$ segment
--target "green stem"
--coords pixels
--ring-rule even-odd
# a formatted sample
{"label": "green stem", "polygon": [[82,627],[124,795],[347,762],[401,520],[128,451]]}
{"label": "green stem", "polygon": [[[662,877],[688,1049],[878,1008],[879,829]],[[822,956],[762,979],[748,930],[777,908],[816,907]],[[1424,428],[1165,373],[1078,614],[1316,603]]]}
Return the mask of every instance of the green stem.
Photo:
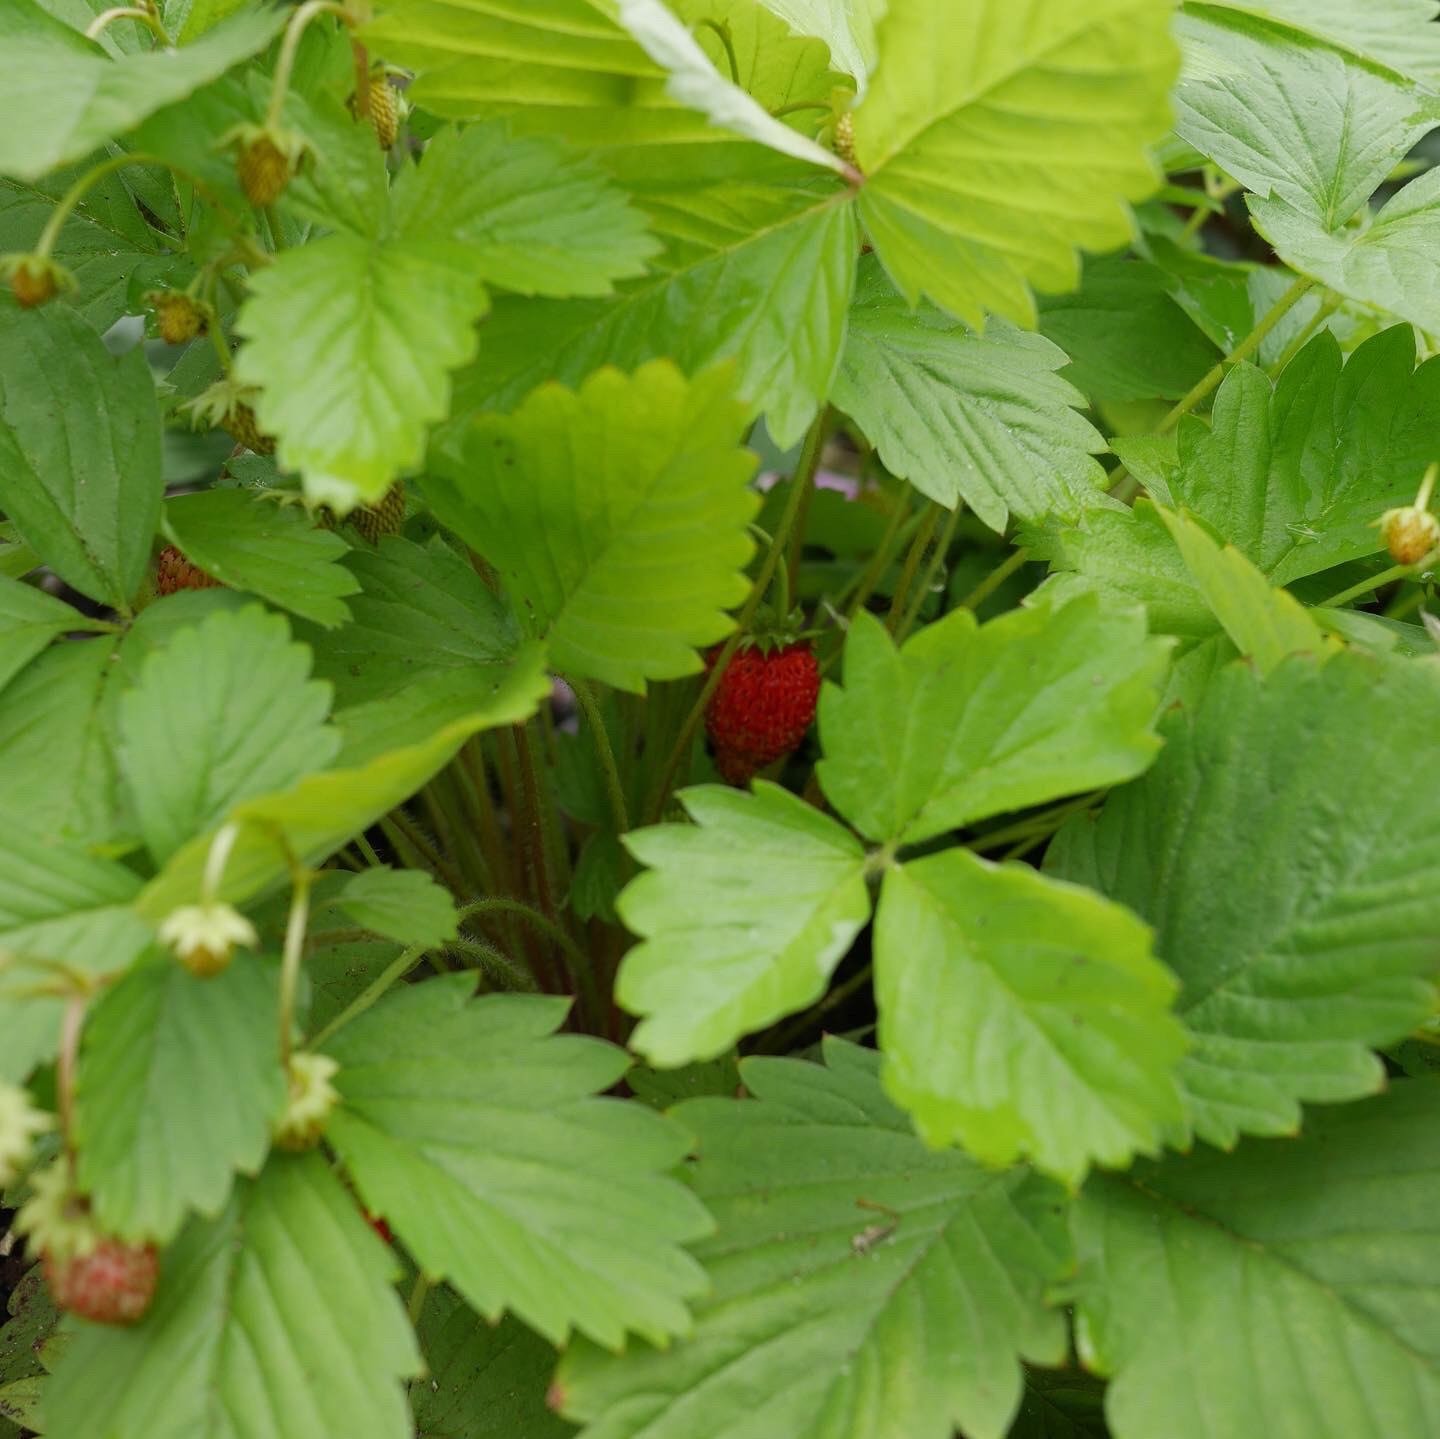
{"label": "green stem", "polygon": [[972,589],[960,603],[957,608],[975,610],[1011,576],[1024,566],[1031,556],[1027,548],[1022,547],[1015,550]]}
{"label": "green stem", "polygon": [[950,513],[938,538],[931,549],[930,557],[920,583],[915,590],[914,597],[894,634],[896,645],[903,644],[918,618],[927,597],[932,591],[938,573],[949,551],[960,517],[963,502],[957,501],[956,506]]}
{"label": "green stem", "polygon": [[981,853],[1004,847],[1018,840],[1024,840],[1038,835],[1042,838],[1056,829],[1075,812],[1091,807],[1103,797],[1104,791],[1096,790],[1051,807],[1012,824],[980,836],[966,847]]}
{"label": "green stem", "polygon": [[159,19],[151,10],[141,7],[122,6],[113,8],[100,13],[84,32],[86,39],[95,39],[112,23],[121,19],[135,19],[151,29],[166,48],[173,48],[173,44]]}
{"label": "green stem", "polygon": [[335,14],[348,25],[354,24],[348,6],[329,0],[307,0],[290,16],[274,76],[270,100],[265,123],[267,128],[278,129],[301,38],[305,29],[311,21],[326,13]]}
{"label": "green stem", "polygon": [[511,915],[520,918],[551,939],[561,948],[582,978],[589,970],[589,961],[573,938],[558,923],[532,906],[513,898],[496,896],[475,901],[461,908],[459,916],[462,923],[468,919],[493,914]]}
{"label": "green stem", "polygon": [[407,1315],[412,1328],[418,1326],[431,1286],[428,1277],[422,1272],[417,1274],[407,1305]]}
{"label": "green stem", "polygon": [[48,257],[65,223],[86,192],[106,176],[128,165],[165,163],[154,156],[141,153],[116,155],[98,163],[83,174],[70,186],[50,214],[42,230],[34,252],[37,256]]}
{"label": "green stem", "polygon": [[1338,607],[1360,596],[1377,589],[1394,580],[1410,576],[1416,571],[1417,567],[1412,565],[1395,565],[1375,576],[1351,586],[1320,602],[1317,607],[1324,608]]}
{"label": "green stem", "polygon": [[817,110],[830,111],[833,107],[830,101],[796,101],[781,106],[770,111],[773,118],[781,118],[790,114],[810,110]]}
{"label": "green stem", "polygon": [[896,500],[886,528],[868,564],[853,579],[853,593],[848,584],[836,598],[836,609],[843,609],[847,620],[852,620],[869,599],[892,561],[895,549],[907,537],[905,531],[923,521],[924,511],[912,515],[907,504]]}
{"label": "green stem", "polygon": [[282,1064],[287,1070],[291,1054],[295,996],[304,947],[309,907],[309,896],[312,879],[310,871],[297,861],[292,860],[292,898],[283,947],[280,983],[280,1049]]}
{"label": "green stem", "polygon": [[311,1047],[317,1049],[336,1032],[372,1006],[395,983],[411,971],[420,961],[427,946],[417,945],[406,949],[342,1011],[334,1017],[311,1040]]}
{"label": "green stem", "polygon": [[1223,357],[1162,419],[1155,433],[1166,434],[1202,400],[1218,387],[1224,377],[1227,367],[1241,362],[1257,351],[1264,340],[1280,321],[1317,282],[1311,277],[1299,276],[1233,351]]}
{"label": "green stem", "polygon": [[736,628],[711,666],[706,682],[683,722],[681,731],[663,770],[648,811],[648,823],[660,818],[682,762],[687,758],[695,735],[726,666],[746,633],[783,557],[806,490],[812,486],[829,425],[829,410],[823,406],[808,432],[792,483],[792,488],[773,540],[743,608],[737,618]]}
{"label": "green stem", "polygon": [[356,847],[369,864],[376,867],[382,867],[382,862],[366,835],[362,831],[355,839]]}
{"label": "green stem", "polygon": [[938,525],[942,508],[937,502],[929,501],[923,521],[913,538],[893,594],[885,626],[893,636],[896,632],[917,571]]}
{"label": "green stem", "polygon": [[1342,299],[1332,294],[1319,304],[1314,315],[1288,344],[1277,361],[1268,370],[1269,377],[1274,380],[1285,370],[1298,352],[1315,334],[1339,307]]}
{"label": "green stem", "polygon": [[740,86],[740,72],[737,58],[728,26],[709,17],[698,22],[697,28],[707,28],[713,31],[720,40],[727,57],[732,83]]}
{"label": "green stem", "polygon": [[624,835],[629,829],[628,808],[611,741],[598,703],[588,683],[577,678],[567,678],[565,682],[574,694],[590,732],[607,793],[617,834]]}

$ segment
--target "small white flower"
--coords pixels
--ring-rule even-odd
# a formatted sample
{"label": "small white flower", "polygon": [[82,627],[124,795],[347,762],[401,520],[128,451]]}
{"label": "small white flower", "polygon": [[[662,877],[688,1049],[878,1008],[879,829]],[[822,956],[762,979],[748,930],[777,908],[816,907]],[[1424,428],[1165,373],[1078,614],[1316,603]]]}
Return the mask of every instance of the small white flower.
{"label": "small white flower", "polygon": [[14,1084],[0,1080],[0,1190],[13,1184],[28,1164],[33,1153],[35,1136],[52,1127],[51,1117],[31,1106],[29,1092]]}
{"label": "small white flower", "polygon": [[308,1149],[318,1143],[329,1115],[341,1097],[330,1082],[339,1069],[339,1063],[327,1055],[304,1052],[292,1054],[289,1063],[287,1104],[273,1127],[273,1139],[280,1148],[293,1151]]}
{"label": "small white flower", "polygon": [[198,977],[211,977],[228,966],[234,945],[240,944],[253,947],[259,939],[252,924],[230,905],[218,901],[178,908],[164,920],[159,929],[159,938],[170,947],[183,965]]}

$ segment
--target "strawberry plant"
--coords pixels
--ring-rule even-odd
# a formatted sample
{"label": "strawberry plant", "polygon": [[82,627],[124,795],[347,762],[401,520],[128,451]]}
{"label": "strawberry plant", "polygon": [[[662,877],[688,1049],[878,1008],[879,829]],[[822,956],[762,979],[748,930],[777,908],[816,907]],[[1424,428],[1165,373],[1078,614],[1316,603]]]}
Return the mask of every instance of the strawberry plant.
{"label": "strawberry plant", "polygon": [[1440,622],[1434,489],[1440,456],[1440,26],[1432,0],[354,0],[4,0],[0,28],[12,112],[0,152],[0,1439],[1085,1439],[1432,1439],[1440,1430]]}

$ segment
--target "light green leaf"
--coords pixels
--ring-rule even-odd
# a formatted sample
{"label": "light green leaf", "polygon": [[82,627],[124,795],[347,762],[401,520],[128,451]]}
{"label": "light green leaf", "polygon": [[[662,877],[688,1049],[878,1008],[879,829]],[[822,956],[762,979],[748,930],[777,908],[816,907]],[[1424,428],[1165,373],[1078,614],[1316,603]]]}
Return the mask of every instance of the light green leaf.
{"label": "light green leaf", "polygon": [[851,626],[845,648],[844,689],[827,683],[819,705],[825,756],[816,770],[823,790],[844,816],[871,839],[915,843],[987,817],[1133,777],[1149,766],[1160,744],[1150,729],[1168,645],[1146,637],[1143,613],[1136,608],[1106,609],[1091,595],[1066,604],[1011,611],[981,627],[969,611],[957,610],[915,634],[898,651],[881,623],[862,612]]}
{"label": "light green leaf", "polygon": [[679,1245],[709,1231],[708,1218],[690,1193],[666,1173],[687,1151],[686,1132],[640,1105],[592,1097],[612,1085],[629,1065],[624,1051],[589,1037],[555,1035],[567,1007],[564,1000],[507,994],[472,1000],[474,976],[458,975],[396,990],[338,1032],[325,1047],[342,1065],[335,1081],[345,1103],[331,1115],[326,1137],[341,1155],[370,1211],[384,1216],[428,1275],[447,1278],[471,1306],[495,1322],[507,1309],[557,1345],[575,1329],[615,1349],[630,1330],[659,1342],[690,1327],[685,1302],[703,1288],[702,1272]]}
{"label": "light green leaf", "polygon": [[1385,310],[1427,330],[1440,330],[1440,263],[1435,256],[1440,231],[1440,172],[1428,171],[1399,190],[1380,209],[1368,227],[1326,226],[1280,199],[1251,198],[1249,205],[1255,226],[1289,265],[1316,278],[1345,297]]}
{"label": "light green leaf", "polygon": [[457,936],[457,915],[453,899],[429,874],[416,870],[395,870],[382,866],[362,871],[347,878],[342,888],[328,903],[359,927],[409,946],[434,947]]}
{"label": "light green leaf", "polygon": [[27,543],[65,581],[92,599],[127,611],[148,561],[163,490],[160,465],[160,422],[150,370],[139,347],[116,359],[82,317],[65,306],[36,310],[0,307],[0,503]]}
{"label": "light green leaf", "polygon": [[828,46],[834,65],[855,79],[858,98],[863,99],[877,56],[875,25],[886,8],[885,0],[760,0],[763,5],[788,23],[796,33],[818,37]]}
{"label": "light green leaf", "polygon": [[196,565],[232,589],[249,592],[324,627],[342,626],[352,613],[342,598],[360,588],[353,575],[335,562],[347,553],[346,543],[337,536],[313,525],[300,507],[284,507],[236,489],[213,489],[167,499],[162,520],[167,537]]}
{"label": "light green leaf", "polygon": [[875,982],[885,1088],[931,1144],[959,1143],[983,1162],[1000,1166],[1024,1157],[1073,1186],[1092,1163],[1121,1168],[1136,1151],[1156,1152],[1164,1126],[1178,1121],[1183,1110],[1173,1070],[1186,1045],[1184,1029],[1168,1012],[1178,984],[1151,952],[1151,931],[1128,911],[1083,888],[1054,883],[1025,865],[993,865],[959,848],[891,868],[884,881],[875,934]]}
{"label": "light green leaf", "polygon": [[668,9],[662,0],[617,0],[619,19],[654,62],[668,72],[666,90],[675,101],[704,113],[714,124],[786,155],[841,172],[847,167],[839,156],[784,124],[736,84],[721,75],[685,24]]}
{"label": "light green leaf", "polygon": [[[287,873],[291,855],[315,865],[415,792],[451,759],[465,738],[492,725],[524,722],[548,690],[536,652],[521,656],[512,674],[466,696],[465,714],[405,746],[376,752],[352,768],[334,769],[307,776],[291,788],[244,801],[227,812],[223,821],[239,824],[239,834],[226,866],[220,897],[239,904]],[[141,895],[136,908],[147,919],[158,924],[176,907],[197,902],[212,835],[201,835],[178,851]]]}
{"label": "light green leaf", "polygon": [[97,1416],[103,1416],[105,1439],[219,1439],[264,1433],[267,1439],[314,1439],[321,1433],[355,1439],[409,1439],[414,1427],[400,1380],[417,1372],[421,1361],[402,1306],[391,1285],[400,1268],[322,1156],[274,1156],[257,1182],[242,1186],[216,1221],[192,1223],[164,1256],[158,1293],[146,1317],[135,1327],[81,1326],[58,1365],[45,1399],[46,1439],[96,1439]]}
{"label": "light green leaf", "polygon": [[606,362],[627,370],[658,357],[672,358],[687,374],[697,374],[722,360],[734,360],[738,396],[766,414],[767,426],[780,444],[797,443],[830,390],[845,334],[847,309],[854,280],[859,229],[847,193],[792,162],[757,151],[710,166],[692,156],[647,150],[633,180],[666,247],[646,279],[622,285],[615,301],[525,302],[501,297],[487,323],[478,360],[457,378],[455,414],[512,410],[539,384],[551,378],[575,386]]}
{"label": "light green leaf", "polygon": [[527,295],[604,296],[613,293],[613,281],[640,276],[659,245],[646,231],[646,217],[589,161],[539,137],[512,137],[505,125],[494,123],[444,131],[428,144],[423,163],[397,191],[391,222],[393,238],[420,246],[442,237],[464,248],[467,263],[487,282]]}
{"label": "light green leaf", "polygon": [[10,127],[0,139],[0,172],[24,180],[35,180],[57,166],[83,158],[104,142],[130,131],[152,112],[187,95],[264,48],[283,24],[286,12],[257,5],[213,28],[194,42],[174,51],[144,50],[111,60],[100,46],[46,14],[34,0],[9,0],[0,10],[0,43],[9,67],[7,100],[26,123]]}
{"label": "light green leaf", "polygon": [[1070,289],[1078,279],[1076,247],[1106,252],[1131,239],[1132,223],[1124,201],[1148,197],[1158,181],[1146,149],[1169,125],[1167,97],[1179,57],[1170,38],[1171,6],[1164,0],[1104,0],[1078,7],[1067,0],[1041,0],[1021,8],[999,0],[891,0],[878,28],[879,65],[865,100],[854,113],[856,154],[867,179],[858,200],[862,221],[886,269],[912,305],[922,293],[978,329],[988,309],[1025,325],[1035,320],[1030,284],[1052,293]]}
{"label": "light green leaf", "polygon": [[713,785],[687,790],[680,796],[695,824],[654,826],[625,836],[626,847],[649,868],[622,893],[618,908],[624,923],[644,941],[624,956],[615,995],[628,1011],[643,1017],[629,1043],[657,1065],[674,1066],[721,1056],[738,1040],[812,1004],[824,994],[831,974],[870,915],[864,849],[845,828],[778,786],[760,780],[750,794]]}
{"label": "light green leaf", "polygon": [[587,1424],[580,1439],[769,1439],[948,1439],[957,1426],[971,1439],[1001,1439],[1019,1403],[1022,1381],[1018,1355],[1055,1364],[1066,1350],[1063,1320],[1044,1306],[1044,1290],[1070,1263],[1063,1194],[1053,1184],[1018,1169],[996,1174],[955,1152],[928,1150],[879,1089],[876,1054],[829,1040],[825,1068],[793,1060],[749,1059],[741,1065],[750,1100],[697,1099],[675,1112],[699,1137],[691,1182],[718,1222],[717,1233],[695,1247],[711,1278],[713,1292],[697,1306],[695,1335],[663,1353],[641,1348],[613,1359],[584,1344],[567,1353],[556,1386],[566,1415]]}
{"label": "light green leaf", "polygon": [[1161,516],[1202,596],[1241,654],[1250,658],[1261,674],[1267,674],[1292,653],[1306,653],[1324,660],[1334,651],[1334,643],[1322,631],[1310,612],[1287,592],[1273,587],[1234,545],[1221,548],[1194,520],[1162,509]]}
{"label": "light green leaf", "polygon": [[234,1172],[257,1173],[269,1148],[271,1120],[284,1102],[285,1086],[277,1051],[277,985],[273,968],[244,955],[214,979],[198,980],[165,953],[133,969],[100,1002],[87,1022],[76,1099],[78,1178],[103,1229],[126,1239],[169,1242],[190,1210],[212,1218],[225,1206]]}
{"label": "light green leaf", "polygon": [[1115,1378],[1107,1393],[1106,1414],[1115,1439],[1230,1439],[1239,1434],[1264,1434],[1269,1439],[1351,1439],[1358,1435],[1429,1439],[1440,1422],[1440,1339],[1433,1277],[1440,1262],[1434,1195],[1440,1182],[1440,1084],[1405,1080],[1377,1100],[1311,1114],[1302,1137],[1286,1143],[1248,1141],[1232,1156],[1203,1150],[1088,1184],[1077,1211],[1081,1353]]}
{"label": "light green leaf", "polygon": [[698,672],[703,664],[694,649],[722,639],[734,625],[724,611],[742,601],[749,587],[742,570],[754,549],[746,528],[759,503],[748,484],[756,459],[736,445],[745,419],[727,369],[716,369],[687,382],[673,365],[659,360],[627,376],[606,368],[591,377],[577,393],[550,384],[534,392],[513,418],[479,418],[465,437],[462,458],[426,484],[439,517],[495,566],[515,607],[535,634],[547,637],[554,667],[640,693],[647,679],[671,679]]}
{"label": "light green leaf", "polygon": [[249,277],[251,295],[235,325],[248,342],[236,355],[236,373],[242,380],[265,387],[256,410],[262,430],[275,436],[281,467],[301,471],[315,498],[349,498],[348,484],[365,500],[377,500],[399,473],[420,466],[428,426],[448,413],[450,371],[474,356],[474,323],[487,306],[484,288],[453,245],[389,245],[348,234],[333,234],[281,254],[273,264]]}
{"label": "light green leaf", "polygon": [[1431,771],[1414,761],[1430,745],[1440,682],[1432,666],[1350,652],[1320,664],[1309,658],[1290,658],[1263,680],[1248,666],[1232,664],[1212,677],[1198,710],[1174,714],[1163,729],[1166,745],[1151,774],[1111,796],[1099,821],[1071,822],[1046,852],[1046,869],[1101,890],[1155,925],[1155,949],[1183,983],[1176,1009],[1194,1038],[1179,1071],[1189,1113],[1176,1142],[1189,1134],[1229,1147],[1241,1133],[1286,1134],[1299,1129],[1301,1102],[1337,1103],[1373,1092],[1384,1082],[1384,1068],[1369,1047],[1402,1037],[1429,1013],[1435,1000],[1435,933],[1440,924],[1440,796],[1430,798]]}
{"label": "light green leaf", "polygon": [[1085,398],[1055,372],[1067,363],[1066,354],[1046,340],[995,321],[979,336],[927,306],[919,316],[897,295],[873,261],[862,261],[861,278],[831,399],[857,422],[892,474],[910,480],[922,493],[952,509],[961,499],[991,528],[1003,533],[1011,513],[1032,520],[1056,511],[1073,517],[1104,484],[1104,470],[1093,457],[1106,442],[1078,411]]}
{"label": "light green leaf", "polygon": [[38,588],[9,578],[0,577],[0,690],[55,638],[67,631],[89,628],[92,622],[69,605]]}
{"label": "light green leaf", "polygon": [[156,863],[162,866],[192,837],[211,828],[244,801],[291,785],[334,758],[340,737],[324,723],[330,703],[329,686],[309,679],[310,653],[292,641],[284,619],[254,606],[213,614],[196,627],[182,630],[148,658],[137,683],[120,702],[119,760],[141,832]]}

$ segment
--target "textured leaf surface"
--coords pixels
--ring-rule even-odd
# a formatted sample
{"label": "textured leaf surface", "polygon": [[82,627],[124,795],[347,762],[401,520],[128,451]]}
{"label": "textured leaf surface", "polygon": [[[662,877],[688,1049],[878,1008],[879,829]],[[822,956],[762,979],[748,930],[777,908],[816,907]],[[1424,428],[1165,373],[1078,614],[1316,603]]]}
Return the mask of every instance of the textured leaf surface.
{"label": "textured leaf surface", "polygon": [[169,1242],[191,1209],[212,1217],[224,1207],[235,1170],[255,1174],[269,1149],[271,1119],[284,1100],[284,1081],[276,1050],[277,990],[273,969],[243,954],[215,979],[197,980],[166,953],[131,970],[95,1009],[87,1024],[77,1095],[78,1178],[105,1230],[125,1238]]}
{"label": "textured leaf surface", "polygon": [[845,646],[844,689],[827,683],[819,705],[825,756],[816,770],[823,789],[842,814],[870,838],[916,842],[989,816],[1130,778],[1148,766],[1159,744],[1150,730],[1157,684],[1165,664],[1165,642],[1146,640],[1142,611],[1103,609],[1093,595],[1067,605],[1010,612],[980,627],[968,611],[958,610],[916,634],[898,651],[879,621],[862,613],[852,625]]}
{"label": "textured leaf surface", "polygon": [[162,485],[160,467],[160,423],[150,371],[139,348],[116,360],[81,316],[61,305],[34,311],[0,307],[0,505],[38,555],[71,586],[103,604],[127,609],[142,578],[159,514]]}
{"label": "textured leaf surface", "polygon": [[[1412,759],[1427,746],[1440,689],[1433,668],[1349,653],[1327,662],[1291,658],[1262,681],[1248,667],[1232,665],[1214,677],[1197,712],[1176,714],[1165,727],[1166,745],[1151,775],[1111,796],[1099,821],[1071,822],[1047,852],[1046,869],[1101,890],[1154,924],[1156,950],[1183,983],[1177,1009],[1193,1036],[1193,1048],[1179,1066],[1191,1131],[1216,1144],[1232,1145],[1240,1133],[1285,1134],[1299,1127],[1301,1102],[1333,1103],[1371,1093],[1383,1083],[1383,1066],[1368,1046],[1402,1037],[1431,1010],[1437,968],[1434,936],[1440,916],[1440,809],[1427,798],[1428,772]],[[1387,715],[1383,734],[1366,716]]]}
{"label": "textured leaf surface", "polygon": [[0,690],[57,636],[67,631],[86,627],[86,618],[69,605],[34,586],[0,576]]}
{"label": "textured leaf surface", "polygon": [[228,1439],[265,1433],[268,1439],[313,1439],[322,1432],[358,1439],[409,1439],[413,1426],[400,1380],[418,1371],[420,1360],[402,1305],[391,1286],[399,1267],[320,1154],[273,1157],[258,1182],[243,1187],[214,1222],[193,1222],[165,1255],[157,1297],[142,1323],[130,1329],[83,1325],[64,1353],[46,1397],[46,1434],[54,1439],[95,1439],[97,1416],[103,1416],[105,1439]]}
{"label": "textured leaf surface", "polygon": [[1024,1156],[1069,1183],[1077,1182],[1091,1163],[1121,1167],[1136,1150],[1157,1151],[1164,1125],[1178,1121],[1183,1109],[1173,1070],[1186,1045],[1184,1029],[1169,1013],[1177,981],[1152,954],[1150,930],[1125,909],[1077,886],[1058,885],[1025,865],[993,866],[959,848],[895,867],[886,874],[876,926],[875,983],[886,1091],[913,1116],[921,1135],[935,1145],[958,1142],[984,1162],[1001,1166]]}
{"label": "textured leaf surface", "polygon": [[1046,339],[994,322],[978,336],[927,306],[918,316],[889,285],[876,265],[862,261],[862,274],[831,399],[858,422],[891,473],[910,480],[921,492],[950,508],[962,499],[990,527],[1002,533],[1011,513],[1032,520],[1053,512],[1074,515],[1102,484],[1103,472],[1093,455],[1105,447],[1101,436],[1077,410],[1085,405],[1083,396],[1055,372],[1066,364],[1066,355]]}
{"label": "textured leaf surface", "polygon": [[338,536],[314,526],[299,507],[283,507],[234,489],[215,489],[168,499],[162,519],[167,536],[193,563],[229,587],[252,593],[285,610],[324,626],[341,626],[352,614],[342,598],[359,588],[353,576],[335,562],[346,554],[346,545]]}
{"label": "textured leaf surface", "polygon": [[1440,1181],[1440,1083],[1408,1080],[1376,1100],[1310,1114],[1302,1137],[1287,1143],[1248,1141],[1232,1156],[1205,1150],[1088,1184],[1077,1211],[1082,1351],[1114,1376],[1105,1405],[1115,1439],[1225,1439],[1241,1433],[1263,1433],[1276,1439],[1344,1439],[1361,1434],[1426,1439],[1440,1423],[1440,1340],[1433,1276],[1440,1261],[1440,1228],[1433,1196]]}
{"label": "textured leaf surface", "polygon": [[782,788],[760,780],[751,795],[714,785],[684,791],[682,800],[695,824],[654,826],[626,836],[626,847],[651,869],[625,889],[618,906],[626,926],[645,941],[625,955],[617,981],[617,998],[630,1012],[643,1016],[630,1045],[656,1064],[677,1065],[720,1056],[739,1039],[815,1002],[870,913],[863,849],[847,830]]}
{"label": "textured leaf surface", "polygon": [[1106,0],[1078,7],[1065,0],[1034,0],[1019,6],[1004,0],[890,0],[877,34],[880,64],[854,120],[857,158],[868,179],[858,198],[863,223],[890,275],[912,304],[923,293],[978,328],[987,309],[1027,325],[1035,319],[1029,284],[1053,293],[1072,288],[1078,277],[1076,246],[1106,252],[1130,239],[1131,223],[1124,201],[1147,197],[1157,183],[1146,149],[1169,123],[1167,95],[1178,62],[1170,31],[1171,7],[1160,0]]}
{"label": "textured leaf surface", "polygon": [[147,660],[138,682],[120,701],[119,760],[144,839],[157,864],[163,865],[192,837],[209,829],[244,800],[289,786],[333,759],[340,740],[324,723],[330,704],[329,686],[309,679],[310,652],[292,641],[284,619],[255,607],[213,614],[194,628],[182,630]]}
{"label": "textured leaf surface", "polygon": [[583,1345],[565,1357],[558,1383],[566,1415],[584,1422],[583,1439],[749,1439],[773,1435],[796,1439],[948,1439],[957,1426],[974,1439],[1001,1439],[1022,1391],[1018,1355],[1056,1363],[1066,1346],[1060,1316],[1044,1308],[1042,1293],[1069,1263],[1063,1194],[1049,1182],[1019,1170],[992,1172],[957,1153],[928,1150],[880,1090],[873,1053],[832,1040],[826,1046],[828,1068],[792,1060],[749,1059],[741,1067],[750,1100],[697,1100],[675,1112],[699,1137],[694,1187],[716,1218],[718,1232],[695,1248],[712,1279],[712,1293],[698,1306],[695,1334],[665,1353],[640,1348],[615,1359]]}
{"label": "textured leaf surface", "polygon": [[173,52],[142,51],[112,59],[97,45],[46,13],[34,0],[9,0],[0,12],[0,43],[10,67],[7,98],[26,123],[9,127],[0,142],[0,171],[23,180],[35,179],[60,164],[81,159],[109,139],[126,133],[157,109],[183,97],[265,47],[283,23],[283,11],[256,6],[213,29],[193,43]]}
{"label": "textured leaf surface", "polygon": [[858,93],[862,98],[877,57],[875,34],[876,21],[885,11],[885,0],[760,0],[768,9],[785,20],[798,33],[815,36],[827,43],[834,65],[855,79]]}
{"label": "textured leaf surface", "polygon": [[657,361],[628,376],[605,369],[574,393],[552,384],[536,391],[513,418],[481,418],[469,429],[461,459],[427,487],[442,519],[497,568],[511,601],[535,634],[546,636],[555,669],[641,692],[647,679],[677,678],[702,669],[695,647],[721,640],[733,626],[724,610],[741,602],[749,587],[742,571],[753,548],[746,529],[759,501],[748,486],[755,458],[737,446],[746,413],[733,397],[732,376],[723,368],[686,381],[672,364]]}
{"label": "textured leaf surface", "polygon": [[454,899],[426,873],[416,870],[394,870],[383,866],[365,870],[348,878],[331,903],[346,917],[363,928],[405,944],[432,946],[456,936],[457,922]]}
{"label": "textured leaf surface", "polygon": [[474,978],[460,975],[397,990],[337,1033],[326,1047],[343,1066],[335,1081],[346,1102],[332,1115],[326,1135],[344,1160],[369,1210],[384,1216],[430,1276],[447,1278],[471,1306],[493,1321],[508,1309],[555,1344],[577,1330],[616,1348],[630,1329],[659,1342],[690,1327],[685,1302],[704,1287],[699,1269],[679,1245],[708,1231],[708,1219],[691,1194],[665,1174],[686,1153],[686,1132],[640,1105],[592,1097],[615,1083],[629,1063],[622,1050],[588,1037],[554,1035],[567,1007],[563,1000],[505,995],[471,1000]]}

